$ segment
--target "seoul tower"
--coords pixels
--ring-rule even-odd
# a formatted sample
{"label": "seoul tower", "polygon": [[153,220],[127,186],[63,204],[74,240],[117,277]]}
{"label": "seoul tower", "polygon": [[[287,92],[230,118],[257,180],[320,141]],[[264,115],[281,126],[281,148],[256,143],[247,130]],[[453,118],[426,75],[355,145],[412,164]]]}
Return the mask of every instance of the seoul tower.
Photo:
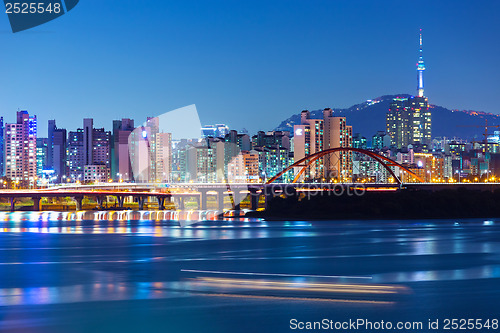
{"label": "seoul tower", "polygon": [[424,87],[423,74],[425,70],[425,66],[423,58],[423,46],[422,33],[422,29],[420,29],[420,40],[419,59],[417,64],[418,80],[418,96],[423,98],[424,94]]}

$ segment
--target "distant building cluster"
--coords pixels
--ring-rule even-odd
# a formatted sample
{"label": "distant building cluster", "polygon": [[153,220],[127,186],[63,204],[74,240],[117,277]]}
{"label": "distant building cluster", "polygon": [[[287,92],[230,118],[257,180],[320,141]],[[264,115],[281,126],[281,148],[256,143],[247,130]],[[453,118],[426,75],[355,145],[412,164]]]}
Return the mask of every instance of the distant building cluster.
{"label": "distant building cluster", "polygon": [[[82,128],[71,131],[57,127],[55,120],[48,120],[47,138],[37,137],[37,119],[26,111],[17,111],[17,122],[6,125],[0,117],[0,149],[1,157],[0,171],[5,184],[10,183],[12,187],[27,188],[52,184],[78,183],[87,184],[113,181],[120,182],[155,182],[159,183],[182,182],[263,182],[289,166],[293,161],[290,132],[283,131],[259,132],[252,137],[245,133],[239,133],[225,125],[206,126],[201,129],[201,138],[173,140],[171,133],[165,133],[161,131],[158,118],[148,118],[144,126],[135,127],[134,120],[130,119],[114,120],[112,131],[94,127],[93,119],[84,119]],[[282,182],[292,181],[292,172],[283,175]]]}
{"label": "distant building cluster", "polygon": [[495,181],[500,175],[500,131],[485,137],[484,142],[468,142],[459,138],[432,138],[432,112],[424,93],[424,65],[421,34],[417,68],[417,96],[394,98],[387,113],[385,131],[379,131],[368,138],[354,131],[346,117],[336,116],[331,108],[325,108],[321,119],[313,119],[308,109],[301,112],[300,123],[293,126],[293,133],[286,131],[259,132],[251,137],[246,131],[240,133],[223,124],[202,126],[200,138],[173,139],[172,134],[161,131],[159,118],[148,118],[143,126],[135,127],[133,119],[114,120],[111,131],[94,127],[93,119],[83,119],[83,127],[72,131],[57,127],[55,120],[48,120],[47,138],[37,138],[37,118],[26,111],[17,111],[16,123],[6,123],[0,118],[0,174],[3,178],[3,187],[31,187],[59,183],[140,182],[168,183],[173,182],[232,182],[237,183],[264,182],[290,167],[290,171],[283,173],[277,180],[281,182],[392,182],[394,175],[406,182],[415,181],[415,177],[399,169],[395,164],[387,163],[391,173],[369,153],[376,153],[388,161],[394,161],[404,166],[420,179],[428,182]]}

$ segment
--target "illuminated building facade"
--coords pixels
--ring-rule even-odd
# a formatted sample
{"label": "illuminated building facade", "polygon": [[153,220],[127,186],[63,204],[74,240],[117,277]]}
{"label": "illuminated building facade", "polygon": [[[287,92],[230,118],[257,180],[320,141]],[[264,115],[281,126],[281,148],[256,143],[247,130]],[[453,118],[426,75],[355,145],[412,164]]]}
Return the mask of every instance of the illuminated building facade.
{"label": "illuminated building facade", "polygon": [[388,149],[391,145],[391,137],[388,135],[383,131],[379,131],[374,135],[372,137],[371,148],[375,150],[381,150],[385,148]]}
{"label": "illuminated building facade", "polygon": [[[430,153],[413,153],[413,160],[412,167],[409,169],[412,171],[418,176],[422,179],[427,182],[443,182],[448,180],[449,175],[444,173],[448,169],[445,165],[445,158],[434,155]],[[405,181],[411,181],[412,176],[403,174]]]}
{"label": "illuminated building facade", "polygon": [[51,167],[54,171],[54,174],[59,181],[67,172],[66,168],[67,150],[67,134],[66,129],[58,128],[56,127],[52,133],[52,146],[48,148],[49,156],[51,156],[52,163]]}
{"label": "illuminated building facade", "polygon": [[172,160],[172,137],[171,133],[157,133],[155,139],[156,145],[157,145],[155,161],[156,163],[156,177],[155,181],[160,182],[170,182],[171,178]]}
{"label": "illuminated building facade", "polygon": [[47,167],[48,149],[48,139],[46,138],[37,138],[36,142],[37,142],[36,150],[37,162],[37,176],[40,180],[43,175],[43,170]]}
{"label": "illuminated building facade", "polygon": [[109,180],[110,174],[110,170],[106,165],[98,164],[96,165],[85,165],[84,170],[84,182],[87,183],[93,183],[106,182]]}
{"label": "illuminated building facade", "polygon": [[[345,117],[334,117],[332,109],[326,109],[323,111],[324,131],[324,140],[323,138],[324,150],[341,147],[353,147],[353,139],[352,126],[347,126]],[[324,159],[325,170],[324,177],[327,180],[337,179],[340,180],[346,180],[351,179],[353,170],[352,159],[353,153],[349,151],[348,152],[342,151],[332,154],[326,155]]]}
{"label": "illuminated building facade", "polygon": [[70,131],[68,135],[67,144],[67,163],[68,177],[71,179],[75,179],[75,181],[83,181],[84,171],[84,141],[83,143],[84,129],[78,129],[75,131]]}
{"label": "illuminated building facade", "polygon": [[228,181],[235,183],[247,183],[258,182],[259,178],[259,155],[257,151],[251,150],[253,151],[244,151],[242,152],[232,159],[228,166]]}
{"label": "illuminated building facade", "polygon": [[[323,119],[310,119],[310,113],[307,109],[301,112],[301,125],[294,125],[294,161],[296,162],[307,156],[323,150]],[[308,168],[308,173],[305,178],[315,179],[322,178],[324,174],[324,168],[323,157],[313,162],[315,163]],[[300,168],[296,168],[296,174]]]}
{"label": "illuminated building facade", "polygon": [[171,180],[172,162],[172,138],[171,133],[164,133],[160,128],[159,117],[148,117],[146,124],[133,130],[128,137],[128,141],[130,158],[134,180],[137,182],[167,182]]}
{"label": "illuminated building facade", "polygon": [[224,124],[218,124],[214,125],[207,125],[203,127],[202,127],[201,131],[202,133],[202,137],[205,138],[211,137],[214,138],[224,138],[230,131],[228,126]]}
{"label": "illuminated building facade", "polygon": [[113,120],[113,130],[111,140],[111,177],[119,181],[128,181],[132,179],[132,173],[129,153],[128,138],[134,129],[134,120],[132,119]]}
{"label": "illuminated building facade", "polygon": [[[301,125],[294,125],[294,160],[296,162],[309,155],[328,149],[343,147],[352,147],[352,127],[347,125],[345,117],[334,117],[332,109],[326,108],[323,112],[323,119],[310,119],[310,112],[306,110],[301,112]],[[317,159],[309,168],[308,173],[305,178],[324,180],[352,178],[352,152],[339,152]]]}
{"label": "illuminated building facade", "polygon": [[4,122],[3,117],[0,117],[0,177],[3,177],[4,175],[4,162],[5,164],[4,157],[5,157],[4,150]]}
{"label": "illuminated building facade", "polygon": [[[293,157],[290,157],[290,153],[288,149],[275,147],[276,148],[260,147],[256,147],[253,151],[257,152],[259,159],[259,175],[262,182],[264,182],[276,175],[283,170],[290,166],[293,162]],[[293,181],[293,170],[287,172],[281,177],[276,181],[280,182],[284,182],[284,183]]]}
{"label": "illuminated building facade", "polygon": [[225,165],[224,161],[225,157],[224,153],[226,144],[224,142],[217,140],[209,141],[207,146],[204,142],[190,147],[186,149],[186,161],[187,177],[186,181],[209,183],[217,183],[225,181]]}
{"label": "illuminated building facade", "polygon": [[37,178],[37,164],[36,149],[37,127],[37,121],[36,116],[30,116],[27,111],[17,111],[17,122],[12,124],[5,124],[5,136],[4,140],[5,146],[5,175],[18,185],[23,187],[34,186]]}

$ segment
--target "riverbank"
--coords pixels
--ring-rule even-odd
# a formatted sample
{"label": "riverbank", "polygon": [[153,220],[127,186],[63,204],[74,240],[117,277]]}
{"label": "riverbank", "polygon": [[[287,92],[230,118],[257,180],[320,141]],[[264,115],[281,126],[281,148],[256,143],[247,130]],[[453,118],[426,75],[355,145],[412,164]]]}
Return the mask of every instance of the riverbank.
{"label": "riverbank", "polygon": [[446,218],[487,218],[500,217],[500,191],[474,191],[461,188],[456,190],[426,191],[415,191],[403,190],[391,192],[367,192],[359,196],[345,194],[338,196],[326,193],[308,197],[291,196],[286,198],[276,197],[269,202],[268,208],[264,211],[250,212],[245,216],[278,220],[287,219],[327,219],[331,220],[350,219],[423,219]]}

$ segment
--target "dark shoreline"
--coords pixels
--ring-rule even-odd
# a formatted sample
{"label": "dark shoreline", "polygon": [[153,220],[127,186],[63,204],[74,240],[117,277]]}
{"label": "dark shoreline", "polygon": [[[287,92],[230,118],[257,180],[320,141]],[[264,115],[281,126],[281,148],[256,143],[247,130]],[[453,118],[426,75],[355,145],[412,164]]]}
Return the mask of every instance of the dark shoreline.
{"label": "dark shoreline", "polygon": [[420,190],[416,191],[404,190],[392,192],[368,192],[360,196],[338,195],[320,195],[300,199],[297,195],[285,198],[277,197],[270,200],[267,210],[247,213],[246,217],[261,218],[272,220],[306,219],[311,220],[370,220],[427,219],[480,218],[500,218],[500,190],[494,191],[477,191],[460,188],[455,190],[428,191]]}

